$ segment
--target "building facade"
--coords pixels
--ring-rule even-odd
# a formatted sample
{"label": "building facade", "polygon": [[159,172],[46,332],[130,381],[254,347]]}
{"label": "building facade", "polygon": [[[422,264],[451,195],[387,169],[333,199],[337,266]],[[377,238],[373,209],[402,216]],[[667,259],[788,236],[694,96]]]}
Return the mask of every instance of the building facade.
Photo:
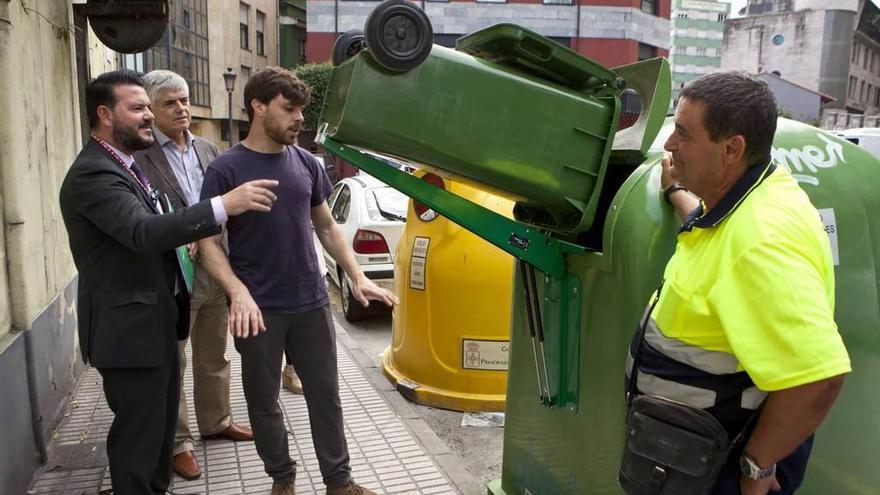
{"label": "building facade", "polygon": [[306,63],[307,20],[306,7],[306,0],[279,0],[280,48],[280,65],[293,70],[298,66]]}
{"label": "building facade", "polygon": [[[459,37],[498,23],[514,22],[533,30],[607,66],[617,66],[659,56],[668,56],[669,46],[671,0],[490,0],[434,1],[423,0],[415,3],[425,11],[432,23],[435,44],[452,47]],[[322,62],[330,59],[333,43],[339,34],[351,29],[363,29],[365,20],[377,3],[373,1],[351,0],[308,0],[307,62]]]}
{"label": "building facade", "polygon": [[854,34],[847,93],[846,98],[846,108],[848,112],[872,115],[880,114],[880,9],[871,1],[862,2],[857,28]]}
{"label": "building facade", "polygon": [[702,75],[719,71],[721,67],[721,51],[724,32],[724,22],[730,14],[730,3],[713,0],[675,0],[672,10],[672,49],[670,55],[670,61],[672,66],[673,90],[672,101],[677,101],[681,88],[688,82]]}
{"label": "building facade", "polygon": [[[237,142],[245,137],[248,129],[246,113],[243,100],[243,88],[252,73],[267,66],[279,64],[279,31],[278,0],[169,0],[169,26],[162,40],[146,52],[133,55],[118,55],[121,66],[144,72],[156,69],[169,69],[182,75],[188,81],[193,120],[192,132],[213,142],[224,149],[230,145],[230,136]],[[223,75],[230,67],[236,75],[235,86],[232,96],[233,129],[231,136],[228,127],[229,108],[228,97]]]}
{"label": "building facade", "polygon": [[858,15],[862,0],[750,0],[743,12],[745,17],[725,20],[721,70],[743,70],[754,73],[776,73],[785,79],[805,88],[830,96],[835,100],[826,105],[831,108],[845,107],[850,86],[850,62]]}

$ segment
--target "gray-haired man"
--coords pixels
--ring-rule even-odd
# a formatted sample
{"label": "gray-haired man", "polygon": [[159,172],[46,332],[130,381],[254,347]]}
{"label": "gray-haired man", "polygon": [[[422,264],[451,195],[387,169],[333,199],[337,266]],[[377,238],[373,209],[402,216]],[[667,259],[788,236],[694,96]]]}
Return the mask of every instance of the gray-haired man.
{"label": "gray-haired man", "polygon": [[[154,70],[144,77],[145,88],[150,100],[155,119],[153,129],[156,140],[150,148],[135,153],[135,157],[154,186],[167,196],[175,210],[198,203],[204,174],[209,164],[220,153],[214,144],[189,132],[191,121],[188,84],[179,74],[165,70]],[[227,341],[228,313],[223,289],[199,265],[195,244],[190,244],[190,253],[196,262],[195,276],[190,315],[195,410],[200,434],[206,438],[215,437],[241,441],[253,440],[251,428],[237,425],[232,421],[229,397],[230,366],[225,356]],[[194,439],[189,427],[187,399],[181,385],[177,427],[175,437],[173,470],[184,479],[197,479],[201,474],[201,469],[193,453]],[[186,364],[185,353],[186,341],[180,341],[179,346],[181,383]]]}

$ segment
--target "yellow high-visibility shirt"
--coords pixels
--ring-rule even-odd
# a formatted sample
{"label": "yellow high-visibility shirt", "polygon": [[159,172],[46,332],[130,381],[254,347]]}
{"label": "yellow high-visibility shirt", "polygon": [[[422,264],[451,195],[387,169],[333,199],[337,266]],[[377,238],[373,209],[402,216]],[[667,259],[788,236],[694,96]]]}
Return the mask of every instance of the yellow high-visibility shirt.
{"label": "yellow high-visibility shirt", "polygon": [[663,335],[702,349],[733,354],[758,388],[769,392],[811,383],[851,371],[850,360],[834,320],[834,268],[829,240],[817,211],[789,173],[777,166],[768,176],[743,193],[736,204],[726,206],[727,212],[714,212],[716,218],[711,224],[683,229],[679,234],[676,250],[665,270],[665,282],[652,315]]}

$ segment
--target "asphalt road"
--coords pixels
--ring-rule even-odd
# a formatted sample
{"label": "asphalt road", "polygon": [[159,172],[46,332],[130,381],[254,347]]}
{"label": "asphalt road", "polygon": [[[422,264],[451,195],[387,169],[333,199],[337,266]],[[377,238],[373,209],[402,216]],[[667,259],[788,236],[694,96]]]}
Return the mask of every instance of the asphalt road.
{"label": "asphalt road", "polygon": [[[503,427],[461,427],[463,413],[413,404],[413,408],[430,428],[447,446],[469,473],[481,483],[482,488],[479,494],[484,494],[486,485],[491,481],[500,477],[503,439]],[[328,289],[330,295],[332,311],[348,335],[355,340],[377,367],[381,367],[380,355],[389,346],[391,339],[391,314],[378,314],[356,323],[349,323],[344,319],[341,308],[339,289],[331,282]]]}

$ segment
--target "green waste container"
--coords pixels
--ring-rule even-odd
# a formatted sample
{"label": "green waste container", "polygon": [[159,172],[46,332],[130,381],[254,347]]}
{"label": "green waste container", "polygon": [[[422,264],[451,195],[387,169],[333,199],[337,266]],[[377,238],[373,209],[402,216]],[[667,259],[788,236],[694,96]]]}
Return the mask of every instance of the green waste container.
{"label": "green waste container", "polygon": [[608,161],[612,142],[618,123],[622,80],[615,73],[545,37],[518,26],[503,23],[458,40],[456,51],[435,45],[426,60],[418,67],[403,73],[390,71],[378,64],[368,52],[362,52],[334,69],[326,93],[322,121],[326,123],[325,135],[348,145],[361,146],[435,166],[506,191],[521,198],[513,211],[518,220],[564,234],[586,230],[593,221],[588,204]]}

